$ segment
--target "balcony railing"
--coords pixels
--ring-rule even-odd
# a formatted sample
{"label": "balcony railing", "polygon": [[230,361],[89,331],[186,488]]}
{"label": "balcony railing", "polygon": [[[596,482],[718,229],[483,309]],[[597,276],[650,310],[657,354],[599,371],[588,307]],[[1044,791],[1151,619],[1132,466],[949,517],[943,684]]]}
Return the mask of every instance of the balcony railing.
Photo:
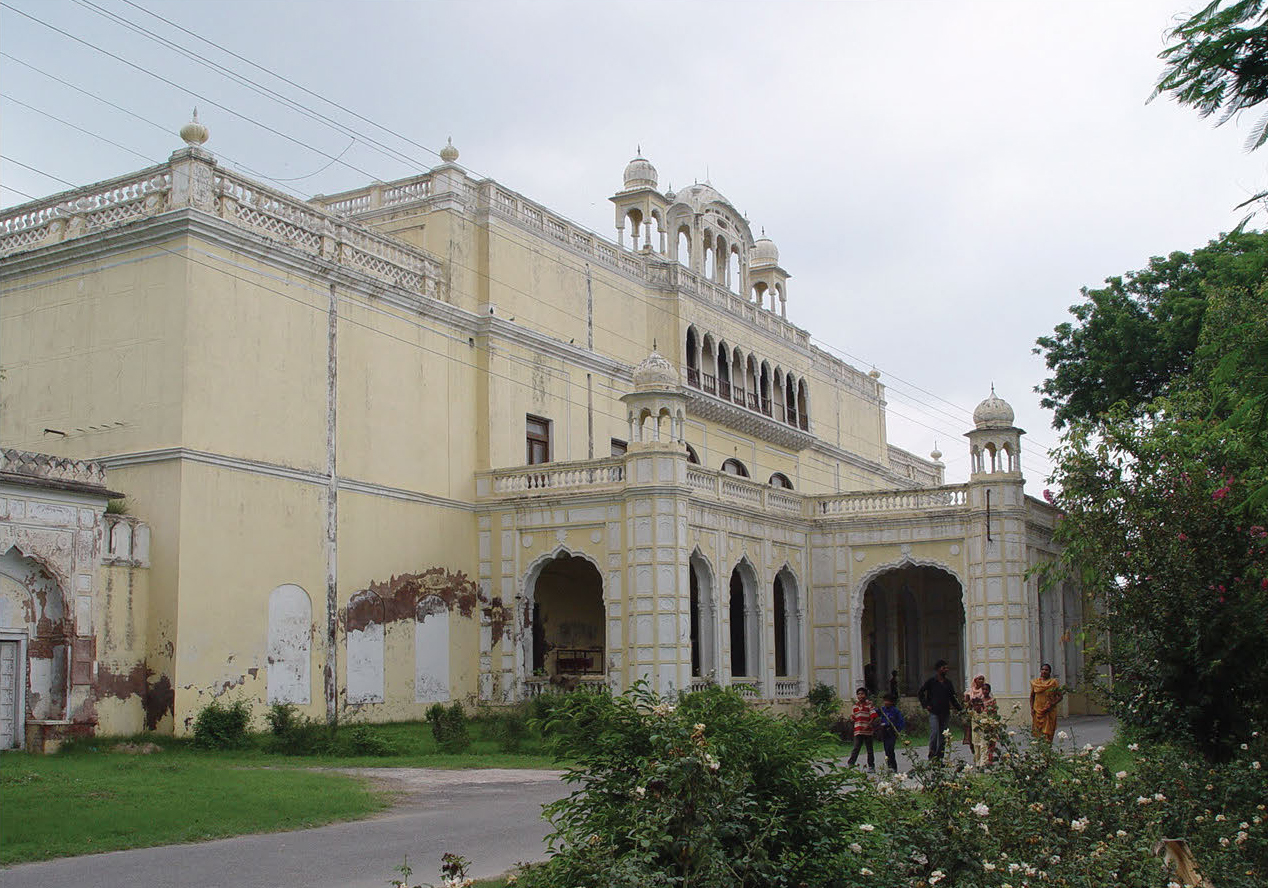
{"label": "balcony railing", "polygon": [[825,497],[816,497],[807,501],[810,515],[821,515],[878,513],[946,508],[963,508],[967,503],[967,485],[951,485],[934,488],[926,488],[903,491],[869,492],[857,492]]}
{"label": "balcony railing", "polygon": [[477,496],[483,496],[522,493],[580,492],[593,489],[611,488],[624,483],[624,457],[610,457],[599,460],[544,464],[488,471],[477,474]]}
{"label": "balcony railing", "polygon": [[803,696],[802,687],[802,681],[798,678],[776,678],[774,682],[774,695],[775,699],[794,699]]}

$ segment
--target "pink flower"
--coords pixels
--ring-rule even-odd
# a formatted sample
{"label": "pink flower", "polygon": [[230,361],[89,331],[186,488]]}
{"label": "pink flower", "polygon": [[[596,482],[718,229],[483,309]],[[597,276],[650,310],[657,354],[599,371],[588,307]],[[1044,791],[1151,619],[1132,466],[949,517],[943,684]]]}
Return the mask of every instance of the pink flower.
{"label": "pink flower", "polygon": [[1053,495],[1050,489],[1044,489],[1042,493],[1044,499],[1050,504],[1054,504],[1055,500]]}
{"label": "pink flower", "polygon": [[1187,541],[1188,539],[1187,535],[1180,531],[1177,535],[1177,539],[1181,541]]}
{"label": "pink flower", "polygon": [[1212,495],[1213,500],[1220,500],[1226,497],[1232,488],[1227,484],[1217,490]]}

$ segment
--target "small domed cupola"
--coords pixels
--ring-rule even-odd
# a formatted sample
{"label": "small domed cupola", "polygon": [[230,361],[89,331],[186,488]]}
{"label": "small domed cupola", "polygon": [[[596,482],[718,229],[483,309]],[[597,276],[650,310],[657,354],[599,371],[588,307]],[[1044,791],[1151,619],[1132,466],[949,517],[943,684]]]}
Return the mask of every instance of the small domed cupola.
{"label": "small domed cupola", "polygon": [[1000,429],[1010,428],[1014,425],[1015,415],[1013,409],[1007,402],[997,396],[992,384],[991,394],[978,405],[974,411],[973,418],[976,428],[981,429],[993,428]]}
{"label": "small domed cupola", "polygon": [[750,263],[751,267],[777,266],[779,261],[779,252],[774,242],[763,235],[755,241],[752,249]]}
{"label": "small domed cupola", "polygon": [[642,188],[656,189],[658,185],[658,175],[654,166],[640,154],[630,161],[624,171],[624,190],[630,190]]}
{"label": "small domed cupola", "polygon": [[639,392],[677,390],[680,384],[680,377],[676,368],[664,357],[654,350],[641,362],[636,367],[633,372],[634,391]]}

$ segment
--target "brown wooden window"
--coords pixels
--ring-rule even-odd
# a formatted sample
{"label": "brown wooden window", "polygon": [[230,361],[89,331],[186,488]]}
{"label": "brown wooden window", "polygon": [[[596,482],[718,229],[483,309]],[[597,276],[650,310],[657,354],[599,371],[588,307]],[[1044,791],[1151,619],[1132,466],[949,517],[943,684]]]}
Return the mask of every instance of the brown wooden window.
{"label": "brown wooden window", "polygon": [[550,420],[530,414],[526,416],[526,462],[530,465],[546,463],[550,461]]}

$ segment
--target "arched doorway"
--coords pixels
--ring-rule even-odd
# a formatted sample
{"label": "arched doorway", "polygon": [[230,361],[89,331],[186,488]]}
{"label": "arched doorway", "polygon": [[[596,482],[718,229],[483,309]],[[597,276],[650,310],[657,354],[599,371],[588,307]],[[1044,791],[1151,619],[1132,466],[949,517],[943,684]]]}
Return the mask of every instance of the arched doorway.
{"label": "arched doorway", "polygon": [[742,560],[732,571],[729,584],[729,605],[728,610],[731,675],[734,683],[748,684],[759,690],[762,658],[761,645],[761,617],[757,597],[757,580],[755,572],[747,560]]}
{"label": "arched doorway", "polygon": [[885,571],[873,578],[864,589],[860,622],[861,650],[858,676],[882,693],[888,691],[892,671],[897,669],[900,695],[914,695],[938,659],[948,660],[953,683],[962,691],[965,680],[964,638],[965,616],[962,587],[958,579],[947,571],[933,566],[908,564]]}
{"label": "arched doorway", "polygon": [[690,629],[692,677],[701,681],[716,680],[718,667],[717,658],[717,609],[715,597],[713,574],[703,556],[697,550],[690,559]]}
{"label": "arched doorway", "polygon": [[599,570],[586,558],[564,553],[549,559],[529,582],[529,631],[525,632],[525,673],[537,687],[547,682],[568,686],[584,682],[602,683],[606,672],[606,654],[604,640],[604,610],[602,580]]}
{"label": "arched doorway", "polygon": [[802,631],[799,596],[796,580],[787,566],[776,575],[773,585],[773,608],[776,697],[792,697],[801,695],[802,657]]}
{"label": "arched doorway", "polygon": [[12,547],[0,556],[0,749],[21,748],[25,742],[26,721],[61,721],[66,719],[69,688],[69,635],[71,616],[66,608],[61,584],[43,564]]}

